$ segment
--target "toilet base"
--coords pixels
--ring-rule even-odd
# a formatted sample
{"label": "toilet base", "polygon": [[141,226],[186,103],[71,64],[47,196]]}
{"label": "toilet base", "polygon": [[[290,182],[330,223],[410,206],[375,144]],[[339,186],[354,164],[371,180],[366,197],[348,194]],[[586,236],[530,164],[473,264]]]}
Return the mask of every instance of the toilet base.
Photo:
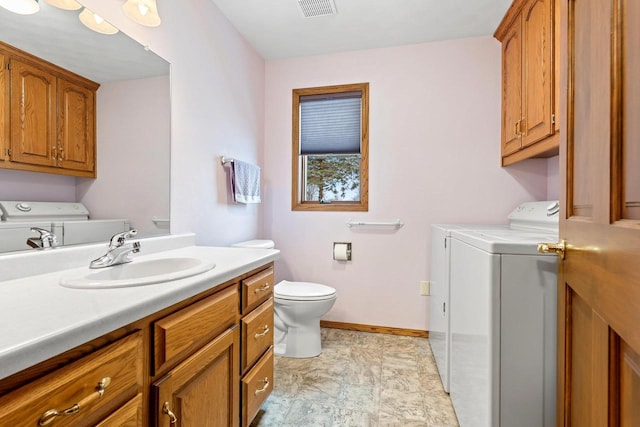
{"label": "toilet base", "polygon": [[296,327],[289,327],[285,334],[284,339],[274,347],[274,354],[278,356],[293,358],[309,358],[318,356],[321,352],[321,342],[320,327],[319,322],[311,325],[307,325]]}

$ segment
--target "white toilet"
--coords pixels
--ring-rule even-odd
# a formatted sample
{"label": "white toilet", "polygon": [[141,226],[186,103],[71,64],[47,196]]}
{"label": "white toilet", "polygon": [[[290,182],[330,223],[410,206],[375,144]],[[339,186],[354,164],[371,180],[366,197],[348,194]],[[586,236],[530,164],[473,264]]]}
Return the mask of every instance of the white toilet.
{"label": "white toilet", "polygon": [[[317,356],[321,353],[320,318],[330,310],[336,301],[336,290],[330,286],[306,282],[292,282],[284,280],[274,286],[274,306],[275,346],[274,351],[276,355],[295,358],[305,358]],[[274,242],[270,240],[253,240],[234,244],[231,246],[250,248],[274,248]]]}

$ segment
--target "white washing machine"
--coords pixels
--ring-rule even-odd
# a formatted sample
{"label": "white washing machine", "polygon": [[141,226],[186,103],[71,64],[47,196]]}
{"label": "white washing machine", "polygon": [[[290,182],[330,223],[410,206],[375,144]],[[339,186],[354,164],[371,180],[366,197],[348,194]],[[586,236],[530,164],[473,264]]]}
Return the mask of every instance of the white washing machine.
{"label": "white washing machine", "polygon": [[42,228],[54,233],[60,246],[84,243],[107,242],[112,235],[131,229],[129,221],[124,219],[115,219],[95,220],[89,219],[89,211],[82,203],[64,202],[0,201],[0,253],[30,249],[26,242],[29,237],[38,237],[38,233],[31,231],[32,227]]}
{"label": "white washing machine", "polygon": [[557,256],[537,253],[538,242],[557,242],[558,211],[556,202],[533,202],[521,205],[509,215],[510,224],[508,228],[488,230],[452,230],[450,238],[450,395],[460,426],[541,427],[555,425],[556,339],[556,300]]}
{"label": "white washing machine", "polygon": [[481,225],[459,224],[432,224],[431,229],[431,244],[429,308],[429,340],[441,380],[445,392],[449,392],[450,364],[450,285],[451,263],[451,231],[470,230],[485,230],[508,229],[509,225]]}

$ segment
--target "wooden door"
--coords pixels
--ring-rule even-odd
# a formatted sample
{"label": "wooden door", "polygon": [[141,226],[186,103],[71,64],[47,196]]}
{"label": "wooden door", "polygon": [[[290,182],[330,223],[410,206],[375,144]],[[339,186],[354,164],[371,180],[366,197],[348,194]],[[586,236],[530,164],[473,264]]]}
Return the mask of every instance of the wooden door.
{"label": "wooden door", "polygon": [[156,426],[173,427],[221,427],[238,426],[240,413],[239,406],[239,327],[234,326],[209,343],[152,385]]}
{"label": "wooden door", "polygon": [[8,63],[9,59],[7,55],[1,52],[0,53],[0,161],[5,159],[9,148],[10,134],[10,73],[8,69]]}
{"label": "wooden door", "polygon": [[12,161],[36,165],[55,165],[56,117],[56,77],[41,69],[16,60],[10,60],[11,72],[11,157]]}
{"label": "wooden door", "polygon": [[559,235],[567,241],[566,259],[561,263],[559,278],[558,426],[640,426],[640,131],[640,3],[636,0],[562,0],[563,64],[562,74],[563,104],[562,110],[561,169],[563,211]]}
{"label": "wooden door", "polygon": [[95,95],[93,91],[68,81],[58,79],[57,86],[58,94],[57,98],[58,104],[58,166],[67,169],[85,171],[94,171],[95,123]]}
{"label": "wooden door", "polygon": [[522,110],[523,120],[521,126],[523,136],[522,147],[527,146],[541,140],[554,133],[554,125],[551,120],[554,109],[553,82],[554,77],[553,56],[554,51],[552,42],[554,13],[553,12],[553,0],[533,0],[526,4],[522,12],[522,55],[523,103]]}
{"label": "wooden door", "polygon": [[521,117],[522,91],[522,72],[521,62],[522,58],[521,35],[521,22],[519,16],[509,29],[502,43],[502,148],[501,152],[503,157],[518,151],[521,147],[520,125]]}

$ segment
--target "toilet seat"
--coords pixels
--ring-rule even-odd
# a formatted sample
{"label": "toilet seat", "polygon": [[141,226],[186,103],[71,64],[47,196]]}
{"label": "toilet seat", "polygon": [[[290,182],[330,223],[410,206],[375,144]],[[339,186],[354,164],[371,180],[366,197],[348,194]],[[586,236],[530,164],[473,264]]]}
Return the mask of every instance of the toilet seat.
{"label": "toilet seat", "polygon": [[280,299],[298,301],[312,301],[325,300],[335,298],[336,294],[336,290],[334,288],[324,285],[308,282],[292,282],[283,280],[274,287],[274,295],[276,299]]}

